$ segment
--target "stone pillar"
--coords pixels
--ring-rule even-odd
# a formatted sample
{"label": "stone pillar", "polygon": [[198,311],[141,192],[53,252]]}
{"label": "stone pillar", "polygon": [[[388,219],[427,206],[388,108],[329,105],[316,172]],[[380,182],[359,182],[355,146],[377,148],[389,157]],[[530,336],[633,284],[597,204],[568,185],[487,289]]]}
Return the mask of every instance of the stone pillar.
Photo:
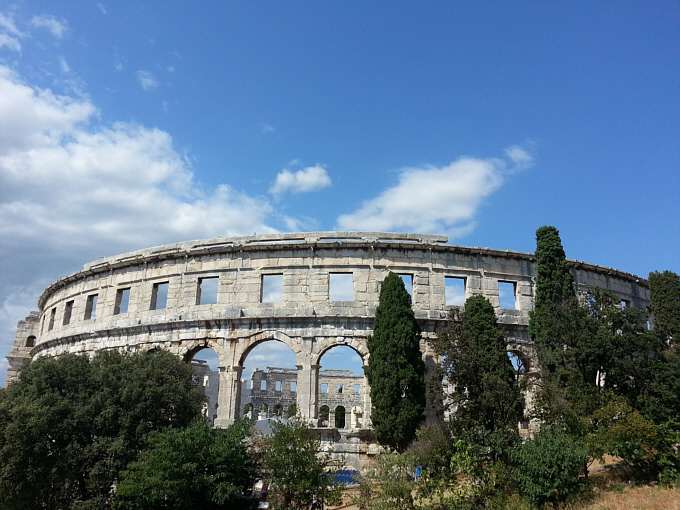
{"label": "stone pillar", "polygon": [[364,381],[362,386],[363,390],[363,412],[362,429],[368,429],[372,428],[371,414],[371,410],[372,406],[370,394],[370,387],[368,383],[367,377],[364,376]]}
{"label": "stone pillar", "polygon": [[224,428],[234,423],[240,416],[241,386],[241,376],[244,366],[234,366],[232,367],[219,367],[220,375],[220,381],[218,403],[218,417],[214,422],[215,427]]}
{"label": "stone pillar", "polygon": [[310,364],[306,365],[297,365],[298,372],[297,385],[297,408],[303,419],[312,422],[316,425],[316,421],[318,417],[318,411],[317,407],[318,401],[318,385],[320,364]]}

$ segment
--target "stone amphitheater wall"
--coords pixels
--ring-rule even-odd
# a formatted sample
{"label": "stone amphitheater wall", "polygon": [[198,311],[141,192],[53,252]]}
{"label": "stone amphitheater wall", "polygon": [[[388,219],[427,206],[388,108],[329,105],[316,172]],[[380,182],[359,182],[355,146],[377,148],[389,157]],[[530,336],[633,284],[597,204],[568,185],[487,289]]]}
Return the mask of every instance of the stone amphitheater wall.
{"label": "stone amphitheater wall", "polygon": [[[226,425],[237,419],[243,408],[240,401],[242,365],[251,349],[264,341],[277,340],[289,345],[297,359],[297,409],[309,420],[318,419],[320,358],[327,350],[339,345],[349,346],[361,356],[365,365],[370,362],[365,340],[372,330],[381,281],[391,271],[410,277],[414,312],[423,329],[423,353],[428,367],[436,362],[427,341],[445,321],[453,305],[446,301],[446,278],[463,279],[466,297],[480,293],[489,299],[508,333],[508,348],[522,356],[530,367],[534,366],[532,345],[527,334],[528,312],[533,308],[536,268],[533,254],[449,245],[445,236],[359,232],[317,232],[212,239],[166,245],[101,259],[85,265],[83,269],[50,285],[39,298],[39,312],[19,323],[14,349],[9,354],[8,382],[15,378],[24,359],[45,355],[56,356],[68,352],[93,354],[96,350],[112,348],[138,350],[164,348],[189,361],[201,349],[212,348],[220,357],[220,392],[216,425]],[[627,305],[645,309],[650,301],[647,281],[626,272],[572,260],[574,279],[579,286],[599,286],[616,292]],[[352,274],[352,300],[331,301],[333,274]],[[510,283],[515,296],[513,308],[502,308],[499,298],[499,282]],[[264,288],[270,282],[281,285],[275,301],[269,303]],[[364,418],[370,416],[370,398],[365,391],[363,403]],[[216,294],[212,300],[206,287],[216,282]],[[167,290],[166,303],[159,302],[160,289]]]}

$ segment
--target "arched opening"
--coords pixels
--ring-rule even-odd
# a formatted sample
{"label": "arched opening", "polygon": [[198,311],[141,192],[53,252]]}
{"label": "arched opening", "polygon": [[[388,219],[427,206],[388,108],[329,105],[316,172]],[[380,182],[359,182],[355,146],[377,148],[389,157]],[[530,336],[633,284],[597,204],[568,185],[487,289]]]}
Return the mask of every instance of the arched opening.
{"label": "arched opening", "polygon": [[525,358],[519,352],[511,351],[507,351],[507,354],[518,377],[527,374],[528,368]]}
{"label": "arched opening", "polygon": [[210,423],[213,424],[218,414],[218,409],[220,378],[219,368],[221,365],[219,357],[213,349],[209,348],[199,348],[189,352],[185,358],[194,368],[196,384],[200,386],[207,397],[208,401],[204,406],[204,413]]}
{"label": "arched opening", "polygon": [[31,348],[35,346],[36,338],[37,337],[30,335],[26,340],[26,347]]}
{"label": "arched opening", "polygon": [[[324,352],[320,359],[318,399],[319,411],[319,427],[328,427],[345,428],[346,425],[356,428],[361,428],[364,424],[362,419],[357,420],[352,417],[347,421],[345,414],[348,409],[357,409],[357,416],[363,416],[366,397],[368,390],[364,374],[362,357],[353,348],[346,345],[337,345]],[[329,410],[335,409],[335,414],[329,417]]]}
{"label": "arched opening", "polygon": [[259,411],[255,417],[259,420],[275,417],[293,416],[297,408],[291,413],[291,406],[296,406],[297,400],[297,357],[291,348],[285,343],[275,340],[266,340],[259,343],[246,353],[242,363],[244,368],[241,374],[241,397],[240,401],[242,406],[249,404]]}
{"label": "arched opening", "polygon": [[248,417],[252,417],[251,410],[252,412],[253,406],[251,403],[248,403],[244,405],[243,416]]}
{"label": "arched opening", "polygon": [[287,416],[289,418],[293,418],[297,413],[297,406],[296,404],[292,404],[288,407]]}
{"label": "arched opening", "polygon": [[334,425],[336,429],[341,429],[345,428],[345,420],[346,422],[345,415],[346,411],[344,406],[337,406],[335,409]]}
{"label": "arched opening", "polygon": [[328,427],[329,423],[329,421],[330,409],[328,405],[322,405],[319,409],[319,418],[320,424],[319,422],[320,427]]}

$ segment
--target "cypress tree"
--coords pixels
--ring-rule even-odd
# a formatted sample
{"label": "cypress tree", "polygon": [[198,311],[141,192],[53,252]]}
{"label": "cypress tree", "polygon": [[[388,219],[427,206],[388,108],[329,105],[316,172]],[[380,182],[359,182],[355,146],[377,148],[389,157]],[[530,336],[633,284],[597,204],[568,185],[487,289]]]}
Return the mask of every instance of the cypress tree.
{"label": "cypress tree", "polygon": [[376,438],[380,444],[402,452],[414,438],[417,427],[424,419],[423,414],[426,402],[424,373],[425,368],[420,347],[421,330],[415,318],[411,305],[411,299],[400,277],[390,272],[382,283],[378,305],[376,312],[373,334],[368,337],[367,344],[370,355],[369,363],[365,370],[370,389],[372,404],[371,418]]}
{"label": "cypress tree", "polygon": [[572,313],[577,304],[573,278],[570,272],[570,265],[567,260],[558,231],[554,226],[542,226],[536,232],[537,246],[535,254],[537,261],[537,272],[534,303],[534,310],[529,313],[530,318],[528,330],[533,341],[539,345],[553,350],[561,348],[563,344],[560,340],[561,336],[566,333],[565,328],[573,320]]}
{"label": "cypress tree", "polygon": [[650,308],[654,318],[654,329],[659,337],[669,344],[678,339],[678,334],[680,334],[680,277],[676,273],[669,271],[664,271],[661,273],[654,271],[649,274],[650,296]]}

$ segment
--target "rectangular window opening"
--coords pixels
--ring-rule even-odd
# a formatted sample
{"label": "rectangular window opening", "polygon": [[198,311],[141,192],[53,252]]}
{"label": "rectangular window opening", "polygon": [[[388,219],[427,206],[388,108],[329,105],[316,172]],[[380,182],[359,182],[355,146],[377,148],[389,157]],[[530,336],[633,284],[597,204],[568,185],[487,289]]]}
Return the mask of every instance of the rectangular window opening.
{"label": "rectangular window opening", "polygon": [[153,284],[151,300],[150,306],[150,310],[156,310],[163,309],[167,307],[167,301],[169,285],[169,282],[162,282]]}
{"label": "rectangular window opening", "polygon": [[452,306],[464,306],[466,298],[466,283],[465,278],[457,277],[445,277],[445,304]]}
{"label": "rectangular window opening", "polygon": [[354,384],[353,387],[353,394],[359,394],[360,392],[360,384]]}
{"label": "rectangular window opening", "polygon": [[199,278],[198,282],[197,297],[196,304],[198,305],[217,304],[218,285],[219,277],[208,277],[206,278]]}
{"label": "rectangular window opening", "polygon": [[398,274],[398,275],[402,280],[408,293],[412,296],[413,288],[413,275],[411,274]]}
{"label": "rectangular window opening", "polygon": [[94,319],[96,318],[96,311],[98,298],[98,294],[94,294],[87,296],[85,313],[84,318],[85,320]]}
{"label": "rectangular window opening", "polygon": [[281,390],[281,381],[276,381],[275,384],[275,391],[280,392]]}
{"label": "rectangular window opening", "polygon": [[353,273],[330,273],[329,278],[329,301],[354,301],[353,277]]}
{"label": "rectangular window opening", "polygon": [[260,390],[266,390],[266,385],[267,387],[266,380],[263,379],[262,381],[261,379]]}
{"label": "rectangular window opening", "polygon": [[629,301],[625,300],[621,300],[621,309],[625,309],[625,308],[630,306],[630,305]]}
{"label": "rectangular window opening", "polygon": [[130,292],[130,288],[126,288],[124,289],[118,289],[117,291],[115,304],[114,309],[114,315],[123,314],[127,313],[128,311]]}
{"label": "rectangular window opening", "polygon": [[294,381],[290,383],[290,391],[292,392],[296,392],[296,384],[298,384]]}
{"label": "rectangular window opening", "polygon": [[338,384],[337,387],[337,393],[341,394],[342,392],[343,394],[343,384]]}
{"label": "rectangular window opening", "polygon": [[56,313],[56,308],[54,308],[51,310],[50,317],[48,327],[48,331],[49,331],[53,330]]}
{"label": "rectangular window opening", "polygon": [[514,282],[508,282],[498,281],[499,300],[500,308],[505,309],[516,309],[516,296],[515,291],[516,287]]}
{"label": "rectangular window opening", "polygon": [[71,320],[71,317],[74,304],[74,301],[70,301],[66,303],[64,313],[62,325],[66,325],[70,324]]}
{"label": "rectangular window opening", "polygon": [[321,386],[321,393],[328,393],[328,384],[326,383],[322,383]]}
{"label": "rectangular window opening", "polygon": [[283,302],[283,274],[262,274],[261,295],[261,303],[274,302]]}

